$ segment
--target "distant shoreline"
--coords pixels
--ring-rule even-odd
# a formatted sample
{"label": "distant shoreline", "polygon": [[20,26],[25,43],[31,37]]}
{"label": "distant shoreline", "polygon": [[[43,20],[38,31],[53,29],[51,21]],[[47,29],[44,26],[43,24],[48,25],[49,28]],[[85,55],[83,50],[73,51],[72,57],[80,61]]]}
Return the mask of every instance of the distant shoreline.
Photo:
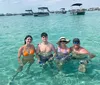
{"label": "distant shoreline", "polygon": [[[0,13],[0,16],[11,16],[22,15],[24,13]],[[93,7],[88,9],[82,8],[85,9],[87,11],[100,11],[100,7]],[[59,12],[61,11],[50,11],[50,13],[54,13]],[[68,13],[70,10],[67,10]],[[26,11],[25,13],[27,13]]]}

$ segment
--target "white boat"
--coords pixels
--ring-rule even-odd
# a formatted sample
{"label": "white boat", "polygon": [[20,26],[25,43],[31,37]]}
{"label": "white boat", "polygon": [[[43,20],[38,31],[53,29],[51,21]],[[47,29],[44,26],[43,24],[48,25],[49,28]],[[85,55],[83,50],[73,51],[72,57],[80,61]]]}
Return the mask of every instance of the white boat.
{"label": "white boat", "polygon": [[23,16],[28,16],[33,15],[33,11],[31,10],[25,10],[27,12],[25,13],[20,14]]}
{"label": "white boat", "polygon": [[38,10],[38,12],[35,12],[34,15],[35,17],[42,16],[49,16],[49,11],[48,7],[39,7]]}
{"label": "white boat", "polygon": [[[82,4],[83,3],[76,3],[71,5],[72,9],[71,11],[70,9],[70,13],[74,15],[85,15],[85,9],[83,9],[81,8]],[[76,6],[80,7],[78,9],[74,9],[72,8]]]}

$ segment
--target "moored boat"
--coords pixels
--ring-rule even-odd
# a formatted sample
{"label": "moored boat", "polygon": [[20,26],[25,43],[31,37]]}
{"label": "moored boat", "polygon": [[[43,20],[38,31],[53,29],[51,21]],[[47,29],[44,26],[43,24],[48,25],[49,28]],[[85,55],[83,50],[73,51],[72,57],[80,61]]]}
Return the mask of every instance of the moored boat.
{"label": "moored boat", "polygon": [[85,15],[85,9],[81,8],[82,4],[83,3],[74,3],[76,4],[72,4],[71,7],[79,6],[78,7],[80,8],[77,9],[73,9],[73,7],[71,11],[70,9],[70,14],[77,15]]}
{"label": "moored boat", "polygon": [[31,10],[25,10],[27,12],[25,13],[20,14],[23,16],[28,16],[33,15],[33,11]]}
{"label": "moored boat", "polygon": [[49,16],[49,11],[48,7],[39,7],[38,10],[38,12],[35,12],[34,15],[35,17],[40,16]]}

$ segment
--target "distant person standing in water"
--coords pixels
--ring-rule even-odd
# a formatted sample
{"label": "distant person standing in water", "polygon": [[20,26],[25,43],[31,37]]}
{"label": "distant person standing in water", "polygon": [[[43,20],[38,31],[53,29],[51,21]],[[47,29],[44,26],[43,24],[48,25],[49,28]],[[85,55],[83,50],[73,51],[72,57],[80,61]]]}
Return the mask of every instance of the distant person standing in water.
{"label": "distant person standing in water", "polygon": [[36,52],[37,54],[38,61],[41,65],[42,64],[43,67],[45,67],[47,61],[49,64],[51,68],[52,66],[52,62],[51,62],[55,56],[56,55],[56,51],[54,45],[49,42],[48,41],[48,34],[44,32],[40,34],[42,35],[41,36],[42,42],[38,44]]}
{"label": "distant person standing in water", "polygon": [[80,60],[80,64],[78,70],[82,72],[86,72],[86,66],[89,61],[90,60],[95,57],[95,55],[91,53],[84,48],[80,46],[80,40],[78,38],[74,38],[73,41],[73,45],[74,46],[70,47],[72,55],[72,59]]}
{"label": "distant person standing in water", "polygon": [[[33,44],[31,44],[31,43],[33,39],[31,35],[27,35],[24,40],[24,45],[19,48],[18,53],[18,61],[20,65],[18,69],[16,74],[15,74],[13,78],[20,72],[22,71],[23,67],[26,63],[29,63],[29,65],[27,69],[27,72],[29,72],[30,67],[33,63],[34,62],[34,58],[35,48]],[[23,56],[22,58],[21,60],[21,56]]]}

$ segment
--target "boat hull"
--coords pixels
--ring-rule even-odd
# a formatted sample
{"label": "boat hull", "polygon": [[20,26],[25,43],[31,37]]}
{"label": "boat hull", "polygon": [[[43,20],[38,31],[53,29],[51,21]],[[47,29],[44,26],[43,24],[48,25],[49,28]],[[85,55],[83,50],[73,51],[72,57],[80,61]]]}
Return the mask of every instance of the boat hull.
{"label": "boat hull", "polygon": [[47,16],[49,16],[49,13],[47,12],[37,12],[33,14],[35,17]]}
{"label": "boat hull", "polygon": [[75,15],[85,15],[85,11],[80,11],[74,10],[70,10],[70,14]]}
{"label": "boat hull", "polygon": [[23,13],[20,15],[25,16],[30,16],[34,14],[32,13]]}
{"label": "boat hull", "polygon": [[77,12],[77,15],[85,15],[85,12]]}

